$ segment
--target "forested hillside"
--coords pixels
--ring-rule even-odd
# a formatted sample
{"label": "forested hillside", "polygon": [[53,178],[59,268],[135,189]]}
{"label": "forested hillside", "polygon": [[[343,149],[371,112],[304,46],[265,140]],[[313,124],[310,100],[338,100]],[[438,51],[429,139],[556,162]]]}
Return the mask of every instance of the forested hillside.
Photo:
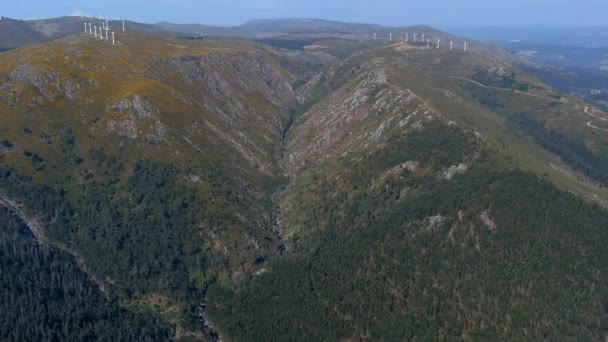
{"label": "forested hillside", "polygon": [[[383,41],[317,40],[312,47],[296,39],[259,41],[166,38],[127,32],[118,46],[86,35],[0,53],[0,252],[4,298],[10,308],[0,315],[0,339],[21,340],[236,340],[595,340],[607,337],[608,256],[604,253],[608,223],[606,176],[608,136],[602,129],[605,113],[552,89],[493,53],[440,49]],[[36,223],[35,230],[23,225],[29,220]]]}
{"label": "forested hillside", "polygon": [[[383,51],[372,58],[353,58],[321,78],[313,105],[298,116],[288,139],[286,165],[293,177],[282,203],[285,215],[284,228],[292,252],[269,263],[263,270],[251,277],[241,289],[232,290],[215,283],[210,288],[209,316],[223,334],[236,340],[308,340],[312,339],[353,340],[416,340],[603,339],[607,334],[605,296],[608,291],[605,275],[608,265],[603,246],[608,234],[608,214],[605,210],[558,189],[547,181],[548,176],[521,170],[522,159],[494,139],[517,139],[518,128],[511,128],[504,136],[491,136],[483,117],[488,106],[469,107],[469,112],[453,113],[459,109],[437,96],[433,89],[440,81],[429,77],[423,83],[413,70],[420,61],[415,51],[404,59]],[[493,114],[503,128],[511,127],[512,120],[503,110],[518,106],[495,94],[505,104]],[[447,97],[458,103],[478,89],[462,86]],[[483,80],[506,88],[519,81]],[[508,91],[511,101],[518,95]],[[540,147],[555,146],[550,141]],[[514,86],[522,91],[533,88]],[[479,75],[479,69],[468,69]]]}
{"label": "forested hillside", "polygon": [[36,240],[23,222],[3,206],[0,210],[0,279],[2,310],[0,314],[0,338],[5,341],[75,341],[90,340],[155,341],[169,339],[173,334],[171,326],[151,313],[134,313],[122,308],[113,300],[106,298],[100,291],[98,287],[78,266],[73,257],[64,252],[56,250]]}

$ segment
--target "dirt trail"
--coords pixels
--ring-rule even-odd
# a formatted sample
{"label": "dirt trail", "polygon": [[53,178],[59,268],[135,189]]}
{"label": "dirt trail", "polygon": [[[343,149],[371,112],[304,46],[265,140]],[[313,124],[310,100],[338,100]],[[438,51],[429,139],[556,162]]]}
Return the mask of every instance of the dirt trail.
{"label": "dirt trail", "polygon": [[16,202],[0,194],[0,207],[3,207],[7,209],[26,225],[36,242],[49,248],[54,248],[62,251],[72,256],[80,269],[89,276],[89,277],[99,288],[101,292],[105,294],[104,284],[93,275],[86,267],[82,258],[74,251],[73,251],[66,246],[60,243],[56,243],[49,240],[45,237],[43,226],[37,218],[32,218],[27,215]]}
{"label": "dirt trail", "polygon": [[595,126],[592,123],[592,121],[589,121],[587,124],[588,127],[608,132],[608,129],[603,128]]}
{"label": "dirt trail", "polygon": [[33,236],[38,243],[48,246],[50,245],[44,237],[42,233],[42,229],[40,223],[36,219],[32,219],[28,218],[15,202],[0,195],[0,206],[7,209],[16,216],[26,225]]}
{"label": "dirt trail", "polygon": [[[606,122],[608,122],[608,119],[601,117],[590,112],[588,106],[585,106],[584,108],[584,112],[590,116],[599,120]],[[593,121],[589,121],[586,125],[591,128],[608,132],[608,129],[603,128],[593,125]]]}
{"label": "dirt trail", "polygon": [[450,78],[462,80],[478,85],[478,86],[490,89],[494,89],[507,91],[514,92],[521,95],[529,96],[542,99],[561,102],[561,100],[556,99],[540,95],[533,94],[509,88],[504,88],[500,87],[490,86],[483,84],[474,80],[463,77],[455,76],[449,76]]}
{"label": "dirt trail", "polygon": [[597,119],[604,121],[608,121],[608,119],[598,116],[590,112],[589,111],[589,107],[587,106],[584,107],[584,112],[589,115]]}

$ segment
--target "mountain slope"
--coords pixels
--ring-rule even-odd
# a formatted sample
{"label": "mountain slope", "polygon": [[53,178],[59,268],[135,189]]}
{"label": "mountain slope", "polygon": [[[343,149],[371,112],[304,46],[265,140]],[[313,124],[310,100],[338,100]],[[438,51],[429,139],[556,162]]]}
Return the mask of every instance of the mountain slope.
{"label": "mountain slope", "polygon": [[[558,97],[555,92],[507,65],[500,65],[482,56],[423,50],[396,51],[390,47],[352,58],[323,75],[309,95],[314,104],[299,116],[289,136],[285,165],[292,179],[281,203],[284,211],[283,230],[292,253],[271,263],[236,292],[214,284],[210,289],[210,318],[224,335],[237,340],[378,339],[600,339],[606,336],[605,275],[608,264],[603,248],[608,220],[607,212],[556,188],[546,180],[551,179],[567,190],[579,189],[605,198],[605,191],[575,179],[563,180],[560,171],[544,175],[551,167],[528,160],[532,156],[558,163],[559,158],[526,138],[519,144],[507,144],[522,139],[506,113],[530,102],[549,101],[554,104],[540,112],[527,111],[541,121],[558,108],[576,106],[576,100]],[[487,88],[451,77],[474,78],[494,85],[493,96],[502,105],[492,106],[480,94]],[[488,67],[505,68],[500,77],[490,77]],[[529,91],[500,90],[500,86]],[[592,130],[585,135],[594,138]]]}
{"label": "mountain slope", "polygon": [[283,69],[273,55],[246,42],[194,42],[128,34],[120,39],[124,45],[112,46],[105,41],[82,37],[13,50],[2,54],[0,109],[1,114],[0,185],[5,197],[22,205],[26,214],[40,218],[47,238],[77,253],[95,277],[101,279],[109,292],[118,296],[135,311],[155,308],[183,331],[199,331],[198,306],[209,281],[220,278],[227,284],[234,282],[270,255],[278,254],[282,242],[273,227],[275,212],[272,196],[282,179],[275,162],[283,129],[296,102],[290,83],[296,77]]}
{"label": "mountain slope", "polygon": [[4,208],[0,208],[0,262],[3,271],[0,276],[0,283],[4,289],[2,293],[3,313],[0,323],[0,333],[4,340],[60,340],[105,339],[151,340],[168,339],[172,334],[170,327],[164,322],[148,314],[133,314],[103,297],[96,285],[81,271],[67,253],[59,252],[34,240],[19,219]]}
{"label": "mountain slope", "polygon": [[81,36],[0,53],[0,196],[42,225],[40,236],[76,260],[118,305],[134,314],[153,312],[174,326],[177,339],[222,340],[397,339],[597,339],[606,337],[606,259],[604,251],[608,213],[601,207],[608,198],[603,172],[608,137],[601,129],[605,114],[574,98],[564,96],[499,57],[504,51],[472,53],[385,42],[364,45],[357,41],[340,41],[326,53],[309,49],[280,49],[240,40],[193,40],[128,33],[119,35],[121,46]]}

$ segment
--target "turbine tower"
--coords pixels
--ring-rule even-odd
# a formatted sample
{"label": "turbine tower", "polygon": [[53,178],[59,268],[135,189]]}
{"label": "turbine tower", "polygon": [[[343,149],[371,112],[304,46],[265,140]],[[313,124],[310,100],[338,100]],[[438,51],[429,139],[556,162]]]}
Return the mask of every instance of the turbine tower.
{"label": "turbine tower", "polygon": [[94,33],[96,39],[97,37],[97,27],[95,24],[94,29]]}
{"label": "turbine tower", "polygon": [[467,43],[465,40],[464,45],[464,52],[467,52]]}
{"label": "turbine tower", "polygon": [[85,29],[85,34],[89,33],[88,32],[87,28],[87,24],[85,21],[84,25]]}
{"label": "turbine tower", "polygon": [[[374,32],[373,35],[373,40],[375,41],[377,38],[377,33]],[[123,29],[124,31],[124,26]],[[123,23],[124,25],[124,22]]]}
{"label": "turbine tower", "polygon": [[422,35],[422,40],[423,44],[425,41],[424,37],[426,36],[423,34]]}
{"label": "turbine tower", "polygon": [[122,21],[122,26],[123,32],[127,31],[125,29],[125,21]]}
{"label": "turbine tower", "polygon": [[430,39],[427,38],[427,48],[430,48]]}
{"label": "turbine tower", "polygon": [[410,34],[406,33],[406,40],[405,38],[406,45],[408,43],[409,39],[409,35]]}
{"label": "turbine tower", "polygon": [[416,41],[417,34],[415,33],[413,33],[414,43],[416,43],[417,39]]}
{"label": "turbine tower", "polygon": [[437,42],[437,49],[441,48],[440,47],[440,39],[438,39]]}
{"label": "turbine tower", "polygon": [[89,26],[89,35],[92,35],[93,34],[92,27],[92,23],[89,22],[88,24]]}
{"label": "turbine tower", "polygon": [[115,45],[115,34],[116,33],[112,32],[112,44]]}
{"label": "turbine tower", "polygon": [[453,41],[450,41],[450,50],[453,50]]}
{"label": "turbine tower", "polygon": [[392,41],[392,33],[389,33],[389,41]]}

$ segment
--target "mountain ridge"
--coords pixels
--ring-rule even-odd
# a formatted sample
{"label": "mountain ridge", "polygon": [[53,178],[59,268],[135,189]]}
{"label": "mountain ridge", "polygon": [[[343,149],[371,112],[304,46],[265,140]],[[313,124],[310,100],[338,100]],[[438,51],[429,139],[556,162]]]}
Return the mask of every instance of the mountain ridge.
{"label": "mountain ridge", "polygon": [[[601,171],[605,162],[606,136],[585,125],[591,118],[584,102],[557,92],[495,53],[430,48],[398,42],[322,39],[305,49],[268,46],[257,40],[211,38],[199,40],[127,31],[118,46],[82,34],[0,53],[0,189],[43,223],[46,236],[80,253],[87,267],[122,309],[135,313],[150,313],[174,327],[173,336],[185,339],[299,340],[308,337],[344,339],[419,338],[488,338],[556,337],[568,333],[587,338],[602,338],[606,268],[602,248],[608,216],[598,205],[608,198]],[[591,106],[593,115],[605,117]]]}

